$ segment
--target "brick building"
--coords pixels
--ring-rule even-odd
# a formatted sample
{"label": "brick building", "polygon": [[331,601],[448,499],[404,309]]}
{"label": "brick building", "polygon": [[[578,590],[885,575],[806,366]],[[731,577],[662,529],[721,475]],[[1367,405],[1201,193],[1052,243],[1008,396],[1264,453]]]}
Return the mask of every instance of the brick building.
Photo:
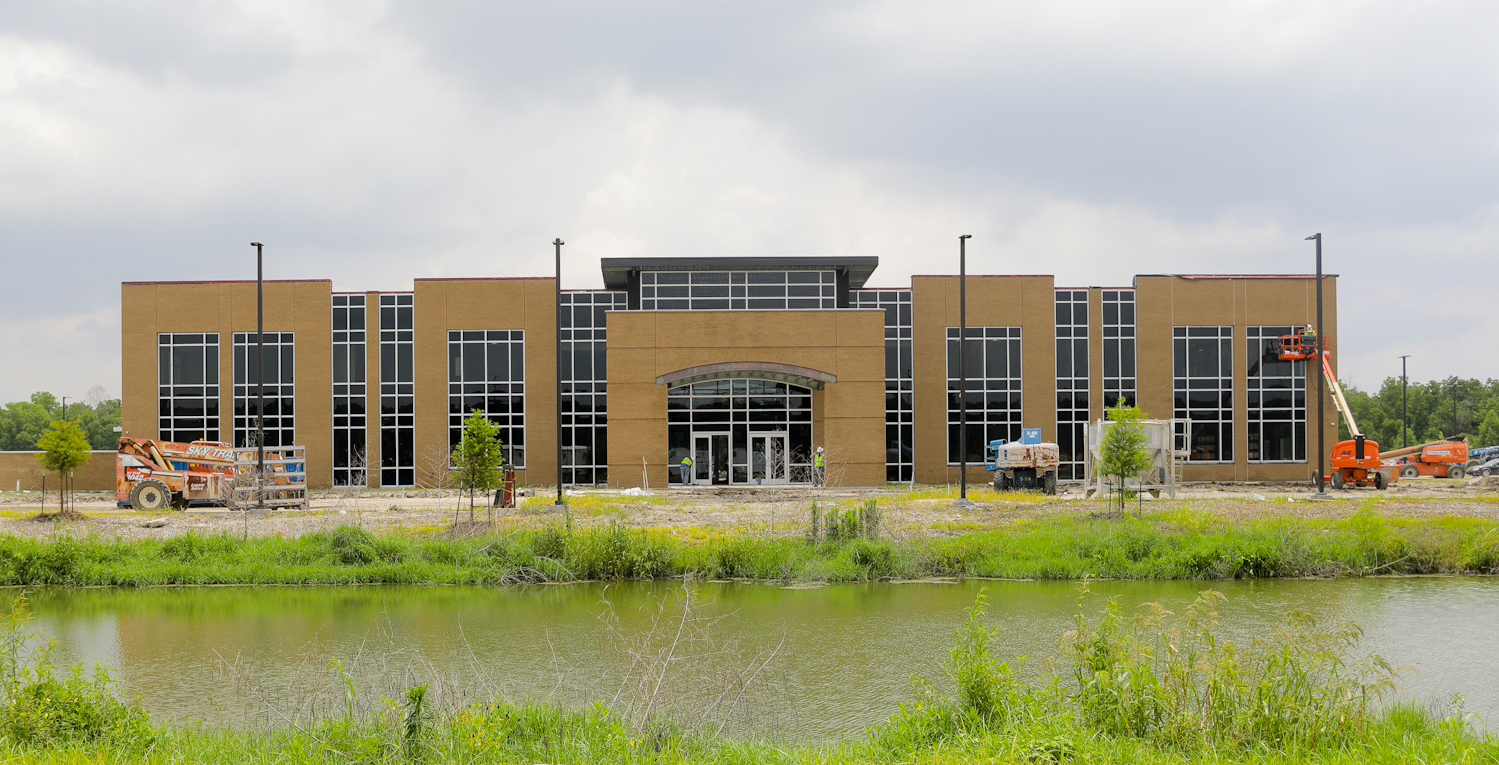
{"label": "brick building", "polygon": [[[305,444],[312,485],[420,486],[440,469],[467,413],[479,408],[499,425],[509,459],[530,484],[553,483],[560,457],[567,483],[630,486],[678,482],[681,456],[695,455],[694,483],[747,485],[808,482],[813,448],[827,448],[830,482],[849,485],[957,480],[959,277],[915,276],[908,287],[870,288],[876,258],[645,258],[602,260],[605,289],[557,291],[553,278],[417,279],[409,292],[336,293],[328,280],[265,283],[265,376],[257,367],[255,282],[129,282],[122,284],[123,427],[131,435],[180,440],[204,438],[247,444],[255,429],[256,383],[264,384],[266,445]],[[1135,402],[1152,417],[1181,419],[1190,455],[1184,480],[1303,480],[1316,462],[1308,428],[1308,365],[1264,359],[1266,340],[1315,321],[1315,278],[1301,275],[1141,275],[1128,287],[1057,288],[1050,276],[968,276],[969,480],[982,481],[982,444],[1036,426],[1063,447],[1062,480],[1082,478],[1082,426],[1116,401]],[[1336,277],[1325,278],[1326,333],[1336,335]]]}

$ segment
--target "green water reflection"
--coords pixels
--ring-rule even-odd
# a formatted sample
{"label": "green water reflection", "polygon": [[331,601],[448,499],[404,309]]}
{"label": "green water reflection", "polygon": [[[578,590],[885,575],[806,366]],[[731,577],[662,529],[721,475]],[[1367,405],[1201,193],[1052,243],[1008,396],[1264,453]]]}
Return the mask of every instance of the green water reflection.
{"label": "green water reflection", "polygon": [[[678,615],[685,598],[680,583],[508,587],[191,588],[146,590],[41,590],[30,594],[39,632],[58,639],[57,660],[102,663],[160,719],[202,719],[239,725],[342,712],[344,701],[335,667],[352,678],[366,700],[420,682],[435,683],[451,698],[496,696],[621,705],[634,651],[664,646],[670,639],[645,640],[654,619]],[[816,741],[851,736],[885,720],[911,693],[911,675],[937,677],[951,636],[981,587],[989,589],[991,618],[1002,627],[1000,656],[1028,656],[1027,673],[1041,673],[1080,606],[1078,585],[1054,582],[967,581],[956,583],[855,584],[796,590],[765,584],[701,583],[692,586],[695,614],[717,619],[663,683],[661,704],[679,700],[688,711],[711,699],[736,701],[727,730],[737,734]],[[1293,608],[1330,620],[1354,620],[1366,630],[1365,648],[1413,670],[1402,678],[1403,697],[1440,703],[1461,692],[1469,709],[1488,717],[1499,708],[1494,653],[1499,616],[1499,581],[1476,578],[1404,578],[1327,581],[1213,582],[1230,599],[1222,609],[1224,633],[1242,638],[1267,630]],[[1105,597],[1118,597],[1127,608],[1153,600],[1180,610],[1205,586],[1198,582],[1094,582],[1083,610],[1095,613]],[[773,654],[766,667],[742,695],[732,680]]]}

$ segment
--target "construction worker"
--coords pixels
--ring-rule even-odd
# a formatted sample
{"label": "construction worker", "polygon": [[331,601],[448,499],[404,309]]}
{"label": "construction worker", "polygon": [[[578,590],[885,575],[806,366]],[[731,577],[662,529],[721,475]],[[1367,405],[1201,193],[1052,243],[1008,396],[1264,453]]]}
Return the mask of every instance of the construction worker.
{"label": "construction worker", "polygon": [[1312,325],[1308,324],[1301,332],[1302,353],[1307,357],[1313,356],[1317,350],[1317,342],[1316,331]]}
{"label": "construction worker", "polygon": [[815,451],[814,458],[814,472],[813,477],[815,486],[825,486],[825,468],[826,470],[824,447],[818,446]]}
{"label": "construction worker", "polygon": [[684,485],[692,483],[692,476],[693,461],[690,451],[681,459],[680,468],[681,481]]}

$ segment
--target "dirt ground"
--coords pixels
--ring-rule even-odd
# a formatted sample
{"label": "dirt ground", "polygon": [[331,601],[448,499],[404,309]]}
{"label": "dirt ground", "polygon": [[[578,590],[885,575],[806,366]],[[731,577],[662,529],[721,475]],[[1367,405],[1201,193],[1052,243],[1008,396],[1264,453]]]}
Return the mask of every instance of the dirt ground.
{"label": "dirt ground", "polygon": [[[1084,499],[1079,488],[1065,489],[1057,498],[1019,492],[1001,494],[984,485],[970,486],[971,507],[958,507],[956,486],[845,488],[768,487],[760,488],[674,488],[643,493],[596,489],[567,490],[575,523],[584,527],[619,521],[630,526],[682,530],[696,527],[789,532],[805,526],[813,500],[822,508],[851,508],[873,497],[879,502],[887,531],[898,536],[908,533],[956,533],[996,526],[1049,513],[1102,512],[1105,504],[1099,499]],[[36,519],[41,508],[55,514],[58,497],[25,492],[0,492],[0,534],[34,537],[59,535],[125,539],[166,538],[186,533],[292,537],[345,525],[358,525],[378,532],[384,530],[439,530],[469,520],[467,500],[455,492],[358,490],[316,492],[309,509],[245,514],[219,508],[142,512],[117,508],[111,494],[79,492],[73,502],[83,518],[63,521]],[[1331,499],[1314,500],[1309,486],[1286,484],[1187,484],[1174,499],[1145,497],[1129,506],[1149,511],[1189,508],[1231,518],[1282,516],[1332,518],[1348,516],[1370,500],[1378,513],[1408,516],[1456,515],[1499,519],[1499,477],[1461,480],[1419,479],[1402,481],[1385,491],[1364,490],[1330,491]],[[529,491],[518,509],[496,509],[495,521],[507,526],[536,526],[560,523],[562,514],[554,509],[555,489]],[[487,510],[480,504],[474,516],[483,521]]]}

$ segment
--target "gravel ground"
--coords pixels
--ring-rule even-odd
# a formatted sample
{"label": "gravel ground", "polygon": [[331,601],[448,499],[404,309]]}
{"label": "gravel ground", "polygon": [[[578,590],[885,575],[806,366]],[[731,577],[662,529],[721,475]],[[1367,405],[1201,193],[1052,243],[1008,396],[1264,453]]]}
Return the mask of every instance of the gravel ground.
{"label": "gravel ground", "polygon": [[[771,534],[796,533],[805,526],[811,502],[848,509],[869,498],[879,499],[886,528],[894,535],[964,532],[1045,514],[1102,511],[1102,502],[1083,499],[1079,490],[1066,490],[1057,498],[1018,493],[1001,495],[984,486],[970,487],[971,509],[954,506],[955,491],[944,487],[918,487],[916,491],[883,487],[863,489],[782,487],[748,489],[676,488],[642,495],[604,490],[568,491],[576,523],[585,527],[619,521],[637,527],[742,529]],[[216,508],[144,513],[115,508],[112,495],[79,492],[74,503],[84,518],[64,521],[37,521],[41,498],[37,493],[0,492],[0,533],[33,537],[59,535],[126,539],[165,538],[193,531],[202,534],[224,533],[292,537],[345,525],[359,525],[372,530],[432,530],[467,525],[466,501],[453,492],[364,490],[356,493],[324,492],[315,494],[311,510],[243,514]],[[1183,488],[1176,499],[1144,499],[1139,506],[1149,511],[1189,508],[1235,519],[1272,516],[1331,518],[1348,516],[1370,499],[1379,513],[1402,516],[1456,515],[1499,519],[1499,477],[1462,480],[1421,479],[1402,481],[1387,491],[1357,490],[1332,492],[1332,500],[1312,500],[1307,486],[1286,484],[1192,484]],[[561,520],[552,507],[554,494],[540,491],[522,499],[521,509],[496,510],[496,519],[506,526],[550,525]],[[46,509],[56,510],[56,496],[50,495]],[[474,517],[483,520],[486,511],[481,506]]]}

